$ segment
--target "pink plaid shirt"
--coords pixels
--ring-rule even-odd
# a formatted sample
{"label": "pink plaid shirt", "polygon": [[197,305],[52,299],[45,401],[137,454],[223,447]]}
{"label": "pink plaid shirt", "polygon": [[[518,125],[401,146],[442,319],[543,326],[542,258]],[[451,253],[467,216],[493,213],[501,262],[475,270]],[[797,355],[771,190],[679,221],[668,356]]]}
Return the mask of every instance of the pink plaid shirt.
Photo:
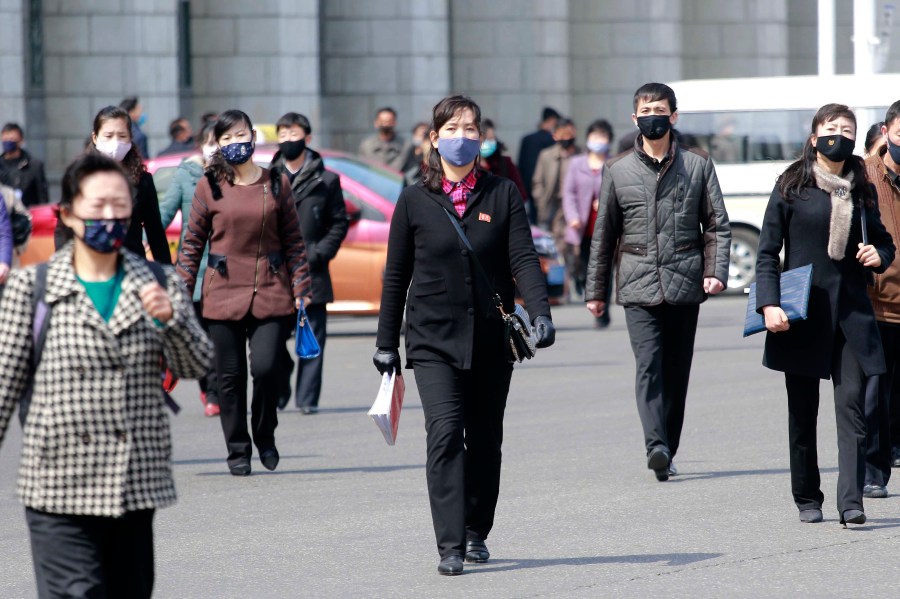
{"label": "pink plaid shirt", "polygon": [[466,209],[468,199],[471,195],[477,180],[477,169],[473,168],[468,175],[458,182],[449,181],[445,176],[442,180],[442,186],[443,190],[451,199],[455,209],[460,217],[462,217]]}

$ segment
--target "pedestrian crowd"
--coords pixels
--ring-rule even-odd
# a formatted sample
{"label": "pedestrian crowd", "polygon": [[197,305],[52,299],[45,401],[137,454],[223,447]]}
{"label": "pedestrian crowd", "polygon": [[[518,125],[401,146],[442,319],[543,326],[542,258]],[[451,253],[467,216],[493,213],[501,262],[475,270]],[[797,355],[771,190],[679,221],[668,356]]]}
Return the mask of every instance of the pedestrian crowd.
{"label": "pedestrian crowd", "polygon": [[[206,415],[220,417],[227,470],[236,477],[252,474],[254,449],[264,469],[276,470],[280,457],[275,435],[279,411],[293,401],[303,414],[317,414],[323,381],[323,355],[296,363],[286,344],[297,326],[309,326],[323,351],[327,336],[327,305],[335,300],[329,268],[350,228],[340,181],[313,147],[313,125],[302,113],[286,112],[275,123],[278,151],[267,166],[254,162],[258,133],[249,115],[239,109],[205,115],[197,131],[181,116],[169,124],[171,144],[159,154],[185,154],[161,202],[147,168],[146,113],[137,97],[97,112],[84,153],[69,164],[62,179],[54,253],[47,263],[16,269],[24,208],[49,201],[44,166],[24,149],[24,130],[13,122],[2,128],[0,227],[0,364],[0,441],[18,404],[24,442],[17,489],[25,508],[39,596],[150,597],[153,589],[153,520],[157,510],[175,501],[167,407],[176,408],[162,379],[197,378]],[[405,141],[397,133],[397,114],[390,106],[376,110],[373,134],[360,143],[358,154],[403,174],[406,179],[391,220],[373,365],[384,376],[412,369],[426,420],[426,478],[441,575],[462,574],[465,563],[486,563],[500,485],[503,418],[515,362],[523,360],[512,338],[517,321],[532,329],[528,343],[544,349],[556,341],[546,279],[531,235],[534,223],[549,233],[565,263],[570,299],[584,303],[599,330],[608,327],[612,294],[623,309],[636,367],[635,392],[648,469],[660,483],[680,474],[674,460],[680,446],[700,304],[727,288],[732,233],[712,158],[678,130],[676,93],[663,83],[647,83],[633,97],[634,132],[617,141],[609,121],[598,117],[582,130],[552,108],[544,108],[537,131],[522,138],[517,162],[499,136],[499,121],[483,117],[479,104],[465,96],[446,97]],[[763,365],[785,374],[792,493],[802,523],[823,521],[816,432],[820,379],[833,381],[839,450],[837,508],[842,525],[865,523],[864,498],[885,498],[892,468],[900,465],[900,268],[894,261],[900,230],[900,100],[865,137],[866,159],[856,156],[857,118],[847,106],[826,103],[814,116],[802,154],[773,184],[760,237],[755,310],[767,328]],[[812,265],[807,320],[790,320],[782,301],[781,272]],[[164,232],[180,211],[183,225],[174,262]]]}

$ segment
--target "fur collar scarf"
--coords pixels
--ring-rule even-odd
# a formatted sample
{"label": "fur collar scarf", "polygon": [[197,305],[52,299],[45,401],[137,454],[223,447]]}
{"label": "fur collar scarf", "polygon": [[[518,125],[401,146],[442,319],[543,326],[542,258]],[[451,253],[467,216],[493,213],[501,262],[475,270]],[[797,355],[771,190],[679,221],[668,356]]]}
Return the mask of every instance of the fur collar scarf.
{"label": "fur collar scarf", "polygon": [[840,260],[844,258],[851,227],[853,212],[853,204],[851,191],[855,185],[853,173],[849,172],[845,178],[827,172],[818,165],[814,163],[813,170],[817,187],[830,194],[831,198],[831,215],[828,248],[828,256],[834,260]]}

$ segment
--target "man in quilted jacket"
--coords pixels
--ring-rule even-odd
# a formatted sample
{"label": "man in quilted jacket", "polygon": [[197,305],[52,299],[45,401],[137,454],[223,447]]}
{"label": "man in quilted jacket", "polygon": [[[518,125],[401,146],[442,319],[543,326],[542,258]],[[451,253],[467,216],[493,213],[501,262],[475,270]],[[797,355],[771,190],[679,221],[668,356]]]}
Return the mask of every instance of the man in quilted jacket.
{"label": "man in quilted jacket", "polygon": [[728,275],[731,235],[728,219],[712,160],[700,149],[679,145],[672,132],[678,116],[674,90],[661,83],[646,83],[635,92],[632,118],[640,132],[632,149],[607,162],[603,170],[599,212],[592,240],[585,298],[588,309],[596,318],[605,314],[609,270],[616,259],[617,302],[625,307],[626,322],[636,363],[636,397],[647,449],[647,464],[660,482],[677,473],[672,460],[679,447],[700,302],[724,290]]}

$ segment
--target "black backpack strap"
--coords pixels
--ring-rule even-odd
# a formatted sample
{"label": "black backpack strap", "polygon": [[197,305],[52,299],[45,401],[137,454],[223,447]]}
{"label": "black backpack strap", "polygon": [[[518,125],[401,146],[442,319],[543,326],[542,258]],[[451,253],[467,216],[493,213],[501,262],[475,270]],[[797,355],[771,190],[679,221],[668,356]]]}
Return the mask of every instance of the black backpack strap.
{"label": "black backpack strap", "polygon": [[149,268],[154,275],[158,283],[165,289],[167,285],[167,276],[165,270],[162,265],[156,262],[150,261],[145,262]]}
{"label": "black backpack strap", "polygon": [[51,308],[44,300],[46,292],[48,267],[48,263],[39,263],[36,268],[35,280],[32,292],[32,330],[33,344],[27,383],[22,395],[19,400],[19,415],[20,423],[24,427],[30,407],[34,384],[34,378],[42,357],[42,353],[46,340],[51,313]]}

